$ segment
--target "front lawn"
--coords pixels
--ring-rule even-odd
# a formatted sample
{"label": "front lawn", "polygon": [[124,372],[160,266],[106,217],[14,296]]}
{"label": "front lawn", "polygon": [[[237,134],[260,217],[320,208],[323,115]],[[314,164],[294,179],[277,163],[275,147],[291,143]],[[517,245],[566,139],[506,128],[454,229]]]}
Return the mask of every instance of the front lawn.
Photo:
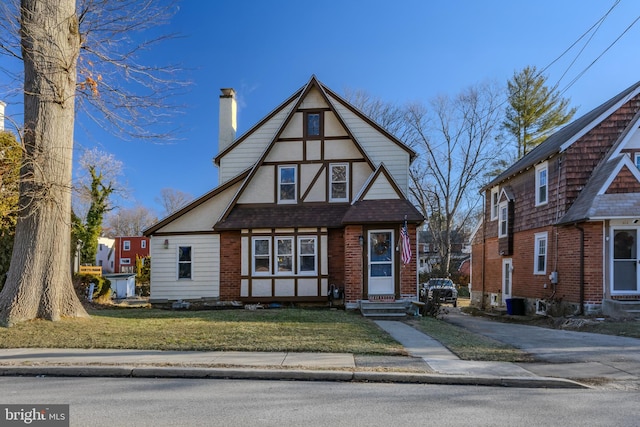
{"label": "front lawn", "polygon": [[406,354],[405,349],[372,322],[356,313],[337,310],[285,309],[243,310],[173,311],[148,309],[110,309],[90,311],[91,319],[66,319],[56,322],[38,320],[22,323],[10,328],[0,328],[0,348],[94,348],[223,351],[279,351],[302,352],[335,352],[361,354],[393,355]]}

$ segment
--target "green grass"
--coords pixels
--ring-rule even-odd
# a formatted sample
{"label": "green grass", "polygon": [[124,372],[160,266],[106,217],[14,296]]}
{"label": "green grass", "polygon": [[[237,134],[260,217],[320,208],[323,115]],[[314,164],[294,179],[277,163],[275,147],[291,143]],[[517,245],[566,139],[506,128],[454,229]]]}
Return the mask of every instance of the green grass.
{"label": "green grass", "polygon": [[0,348],[98,348],[176,350],[230,351],[341,352],[359,354],[393,355],[406,354],[404,348],[373,323],[354,312],[300,309],[229,310],[189,311],[174,311],[154,309],[108,309],[90,311],[91,319],[64,319],[58,322],[38,320],[22,323],[9,328],[0,328]]}
{"label": "green grass", "polygon": [[528,354],[518,349],[484,336],[472,333],[462,328],[431,317],[424,317],[410,320],[409,319],[408,323],[440,342],[459,357],[464,360],[489,361],[518,362],[531,362],[535,360]]}

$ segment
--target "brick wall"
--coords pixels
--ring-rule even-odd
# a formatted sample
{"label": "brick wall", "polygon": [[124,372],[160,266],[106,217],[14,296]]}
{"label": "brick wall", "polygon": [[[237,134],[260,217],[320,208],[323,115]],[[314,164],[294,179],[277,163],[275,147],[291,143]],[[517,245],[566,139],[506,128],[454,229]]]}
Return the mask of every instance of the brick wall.
{"label": "brick wall", "polygon": [[339,287],[344,287],[345,283],[345,234],[343,229],[329,229],[328,234],[328,265],[329,285],[333,284]]}
{"label": "brick wall", "polygon": [[241,237],[239,231],[226,231],[220,233],[220,245],[221,249],[220,258],[220,300],[225,301],[240,300],[241,268]]}
{"label": "brick wall", "polygon": [[345,302],[352,303],[362,299],[363,291],[363,260],[362,253],[363,249],[360,245],[359,238],[363,234],[363,230],[362,226],[356,225],[347,225],[344,230],[344,249],[345,255],[344,268]]}
{"label": "brick wall", "polygon": [[416,224],[408,224],[408,232],[410,239],[410,243],[412,250],[412,258],[410,264],[404,265],[400,261],[400,296],[416,296],[417,292],[417,264],[416,257],[417,259],[416,248]]}

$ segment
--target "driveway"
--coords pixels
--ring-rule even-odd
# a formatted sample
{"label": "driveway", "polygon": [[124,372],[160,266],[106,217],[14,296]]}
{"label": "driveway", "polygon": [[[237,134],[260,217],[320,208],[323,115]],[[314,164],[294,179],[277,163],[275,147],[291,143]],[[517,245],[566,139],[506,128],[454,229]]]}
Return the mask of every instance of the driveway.
{"label": "driveway", "polygon": [[456,310],[452,310],[442,319],[448,322],[462,327],[472,332],[486,336],[518,348],[534,356],[540,361],[550,363],[574,363],[597,362],[622,369],[629,368],[634,371],[640,370],[640,339],[599,334],[545,328],[490,320],[480,317],[466,315]]}

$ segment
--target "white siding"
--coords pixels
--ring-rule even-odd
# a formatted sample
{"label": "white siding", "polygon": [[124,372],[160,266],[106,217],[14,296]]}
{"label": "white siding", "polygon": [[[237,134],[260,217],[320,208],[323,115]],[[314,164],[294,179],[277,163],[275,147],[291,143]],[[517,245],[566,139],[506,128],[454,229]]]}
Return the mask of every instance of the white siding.
{"label": "white siding", "polygon": [[[150,240],[151,270],[151,300],[169,300],[211,298],[219,298],[220,262],[220,237],[216,234],[209,234],[205,235],[186,235],[152,236]],[[192,279],[177,279],[177,246],[192,246]],[[166,250],[164,244],[166,239],[169,244]]]}
{"label": "white siding", "polygon": [[364,162],[352,163],[352,169],[353,181],[352,185],[353,191],[353,195],[358,194],[363,186],[367,181],[373,172],[367,163]]}
{"label": "white siding", "polygon": [[160,233],[169,232],[180,232],[211,231],[229,203],[240,187],[240,182],[205,202],[182,215],[156,232]]}
{"label": "white siding", "polygon": [[376,166],[383,162],[394,178],[396,182],[405,196],[408,194],[408,174],[410,158],[409,153],[382,134],[365,121],[349,110],[333,98],[329,97],[336,110],[361,146]]}
{"label": "white siding", "polygon": [[275,168],[273,165],[261,166],[253,178],[248,184],[238,201],[239,204],[252,203],[275,203]]}
{"label": "white siding", "polygon": [[261,126],[224,156],[220,160],[219,179],[219,183],[223,184],[236,176],[241,172],[249,168],[259,160],[267,147],[271,142],[295,103],[294,100],[268,121]]}
{"label": "white siding", "polygon": [[369,190],[363,198],[365,200],[371,200],[394,199],[398,199],[400,198],[397,193],[392,186],[382,174],[377,177],[376,180],[369,189]]}

